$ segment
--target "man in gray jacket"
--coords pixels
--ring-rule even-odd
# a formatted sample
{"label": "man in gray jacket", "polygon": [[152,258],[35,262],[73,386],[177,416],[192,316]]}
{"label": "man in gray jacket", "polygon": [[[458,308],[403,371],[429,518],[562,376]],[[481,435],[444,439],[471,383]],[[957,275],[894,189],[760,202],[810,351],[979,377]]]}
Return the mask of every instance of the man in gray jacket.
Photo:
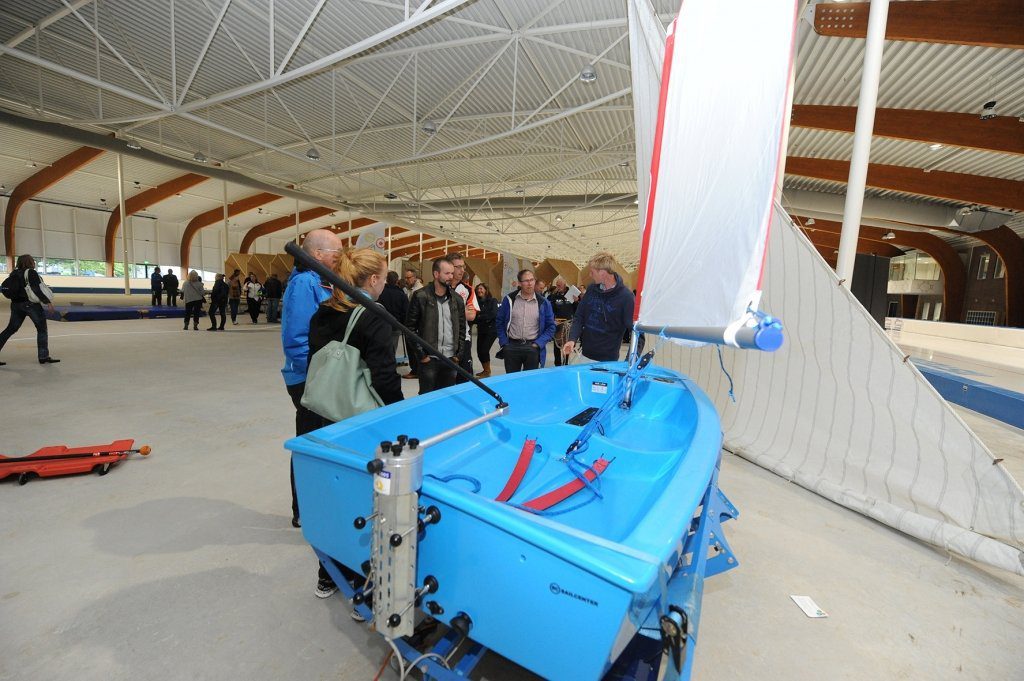
{"label": "man in gray jacket", "polygon": [[[455,268],[446,258],[436,258],[432,265],[433,283],[418,290],[414,293],[410,302],[406,325],[425,341],[433,345],[441,354],[457,363],[465,339],[466,327],[465,303],[461,297],[453,292],[450,286]],[[417,370],[421,395],[439,389],[455,385],[456,371],[442,364],[439,359],[421,346]]]}

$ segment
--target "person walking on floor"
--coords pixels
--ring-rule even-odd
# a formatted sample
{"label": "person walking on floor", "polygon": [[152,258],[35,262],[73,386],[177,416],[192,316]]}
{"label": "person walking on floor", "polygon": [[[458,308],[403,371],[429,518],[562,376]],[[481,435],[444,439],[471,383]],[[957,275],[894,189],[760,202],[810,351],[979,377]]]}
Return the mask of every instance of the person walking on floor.
{"label": "person walking on floor", "polygon": [[151,282],[151,306],[160,306],[161,303],[162,287],[163,280],[162,279],[160,267],[156,267],[150,278]]}
{"label": "person walking on floor", "polygon": [[237,325],[237,318],[243,287],[239,269],[235,269],[232,274],[229,280],[229,301],[230,315],[233,325]]}
{"label": "person walking on floor", "polygon": [[482,370],[475,375],[480,379],[491,376],[491,364],[490,349],[497,337],[496,326],[496,319],[498,308],[498,300],[492,296],[488,287],[481,282],[475,287],[476,299],[480,309],[475,321],[477,328],[477,356],[482,365]]}
{"label": "person walking on floor", "polygon": [[[35,267],[35,261],[31,255],[23,254],[17,258],[15,269],[8,278],[10,282],[11,316],[8,325],[0,335],[0,351],[6,343],[21,327],[26,317],[31,319],[37,331],[37,356],[40,364],[53,364],[61,361],[49,356],[47,323],[43,305],[46,305],[51,313],[55,313],[50,291],[43,283]],[[0,360],[0,366],[6,364]]]}
{"label": "person walking on floor", "polygon": [[[457,364],[466,332],[465,305],[462,298],[451,290],[450,285],[455,270],[448,258],[436,258],[432,265],[433,283],[415,292],[410,302],[406,326],[443,355]],[[421,346],[418,350],[421,357],[418,363],[419,394],[425,394],[435,390],[455,385],[456,371],[442,364],[438,357],[430,355],[427,348]]]}
{"label": "person walking on floor", "polygon": [[574,351],[577,342],[582,341],[582,352],[585,357],[594,361],[618,361],[624,334],[633,324],[634,297],[630,290],[624,285],[620,275],[614,271],[614,260],[610,253],[600,252],[590,259],[588,266],[593,283],[588,286],[582,299],[579,303],[569,333],[569,339],[561,349],[566,358]]}
{"label": "person walking on floor", "polygon": [[199,319],[202,313],[202,308],[204,297],[206,292],[200,276],[196,270],[191,270],[188,275],[182,290],[185,306],[184,330],[188,330],[190,317],[193,322],[193,330],[198,330]]}
{"label": "person walking on floor", "polygon": [[567,281],[560,275],[554,279],[554,289],[548,297],[548,301],[551,303],[555,320],[556,328],[554,340],[554,366],[560,366],[565,363],[561,349],[568,340],[568,335],[576,309],[576,301],[569,301],[567,297],[568,291]]}
{"label": "person walking on floor", "polygon": [[[409,301],[402,289],[398,286],[399,278],[397,272],[389,271],[386,276],[386,282],[379,297],[380,304],[397,320],[404,323],[408,309]],[[398,329],[392,329],[392,337],[391,341],[393,352],[397,353],[398,342],[402,334]]]}
{"label": "person walking on floor", "polygon": [[536,281],[534,272],[528,268],[519,272],[517,278],[519,289],[511,292],[502,300],[497,312],[496,329],[503,356],[506,374],[543,367],[546,359],[546,344],[553,338],[555,331],[554,318],[550,303],[534,290]]}
{"label": "person walking on floor", "polygon": [[283,293],[283,285],[276,273],[271,273],[263,287],[263,295],[267,302],[267,323],[279,323],[280,304]]}
{"label": "person walking on floor", "polygon": [[[284,294],[281,334],[284,357],[284,365],[281,371],[287,391],[296,410],[295,425],[296,435],[303,435],[320,427],[321,418],[301,405],[301,399],[304,392],[309,355],[309,341],[310,321],[321,303],[331,297],[333,288],[322,281],[319,275],[297,263],[290,274]],[[316,229],[308,233],[302,243],[303,250],[315,259],[331,269],[335,268],[342,250],[340,238],[330,230]],[[315,596],[322,598],[330,597],[337,589],[329,573],[320,565]],[[301,527],[300,512],[294,481],[294,466],[291,470],[292,511],[292,523],[294,527]]]}
{"label": "person walking on floor", "polygon": [[167,306],[176,307],[178,294],[179,282],[172,269],[169,268],[164,276],[162,280],[164,292],[166,293]]}
{"label": "person walking on floor", "polygon": [[248,277],[244,286],[247,304],[247,310],[253,324],[257,324],[262,300],[263,288],[260,284],[255,274],[250,274]]}
{"label": "person walking on floor", "polygon": [[[229,288],[225,280],[225,275],[221,273],[217,273],[211,294],[211,304],[209,314],[211,326],[207,330],[209,331],[224,330],[226,319],[226,308],[228,300]],[[220,324],[218,328],[215,315],[219,312],[220,318]]]}

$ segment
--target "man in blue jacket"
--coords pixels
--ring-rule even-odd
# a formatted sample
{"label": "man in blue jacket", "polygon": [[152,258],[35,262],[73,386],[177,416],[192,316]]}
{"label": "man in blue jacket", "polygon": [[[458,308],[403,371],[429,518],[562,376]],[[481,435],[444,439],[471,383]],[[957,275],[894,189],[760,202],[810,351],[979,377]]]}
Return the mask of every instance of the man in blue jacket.
{"label": "man in blue jacket", "polygon": [[569,341],[561,348],[564,355],[569,356],[574,349],[577,341],[582,341],[582,352],[586,358],[596,361],[618,361],[622,340],[627,330],[633,326],[634,296],[614,270],[614,259],[609,253],[601,252],[591,258],[588,264],[593,283],[587,289],[577,309],[569,334]]}
{"label": "man in blue jacket", "polygon": [[160,267],[156,267],[150,278],[151,280],[151,306],[160,306],[162,294],[162,279]]}
{"label": "man in blue jacket", "polygon": [[555,328],[553,312],[550,302],[535,291],[536,280],[533,270],[525,269],[518,273],[519,289],[513,291],[504,297],[497,312],[496,329],[505,367],[505,374],[544,367],[546,358],[546,344],[554,338]]}

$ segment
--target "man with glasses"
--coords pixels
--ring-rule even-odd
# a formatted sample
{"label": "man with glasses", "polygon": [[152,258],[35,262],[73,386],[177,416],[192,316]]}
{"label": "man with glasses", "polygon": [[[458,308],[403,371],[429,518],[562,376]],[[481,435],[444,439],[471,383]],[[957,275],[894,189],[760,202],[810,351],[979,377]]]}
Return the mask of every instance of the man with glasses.
{"label": "man with glasses", "polygon": [[[471,328],[470,324],[474,321],[479,310],[479,306],[476,300],[471,281],[467,283],[466,269],[463,254],[456,252],[447,254],[446,259],[453,265],[452,290],[460,296],[464,303],[466,324],[464,343],[457,360],[458,364],[472,376],[473,372],[471,346]],[[456,379],[457,384],[466,382],[469,380],[460,374]]]}
{"label": "man with glasses", "polygon": [[496,329],[506,374],[526,370],[536,369],[544,366],[546,357],[546,344],[554,338],[555,328],[554,316],[550,302],[535,291],[536,279],[533,270],[525,269],[519,272],[517,278],[519,287],[504,297],[497,313]]}
{"label": "man with glasses", "polygon": [[[316,429],[320,422],[319,417],[301,405],[300,401],[304,391],[309,355],[309,337],[310,320],[322,302],[331,297],[333,288],[329,283],[323,282],[318,274],[296,262],[285,289],[281,322],[281,336],[285,359],[284,366],[281,370],[288,393],[296,410],[296,435],[301,435]],[[334,270],[341,252],[341,241],[337,235],[327,230],[318,229],[307,233],[302,244],[303,250],[330,269]],[[321,565],[315,596],[325,599],[337,591],[337,586]],[[300,527],[300,518],[292,467],[291,477],[293,526]]]}

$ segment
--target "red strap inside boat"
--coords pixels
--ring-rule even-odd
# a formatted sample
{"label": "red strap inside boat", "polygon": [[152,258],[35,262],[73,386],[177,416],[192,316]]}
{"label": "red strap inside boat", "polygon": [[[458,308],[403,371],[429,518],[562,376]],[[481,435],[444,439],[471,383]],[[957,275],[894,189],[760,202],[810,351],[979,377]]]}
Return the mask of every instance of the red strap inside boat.
{"label": "red strap inside boat", "polygon": [[503,502],[507,502],[513,495],[518,488],[522,481],[528,468],[536,449],[536,439],[527,438],[524,443],[515,467],[509,479],[500,494],[496,497],[496,501]]}
{"label": "red strap inside boat", "polygon": [[[523,506],[532,510],[543,511],[563,501],[584,488],[584,484],[580,479],[576,479],[546,494],[526,502]],[[590,483],[598,476],[603,473],[611,462],[599,457],[583,475]]]}

